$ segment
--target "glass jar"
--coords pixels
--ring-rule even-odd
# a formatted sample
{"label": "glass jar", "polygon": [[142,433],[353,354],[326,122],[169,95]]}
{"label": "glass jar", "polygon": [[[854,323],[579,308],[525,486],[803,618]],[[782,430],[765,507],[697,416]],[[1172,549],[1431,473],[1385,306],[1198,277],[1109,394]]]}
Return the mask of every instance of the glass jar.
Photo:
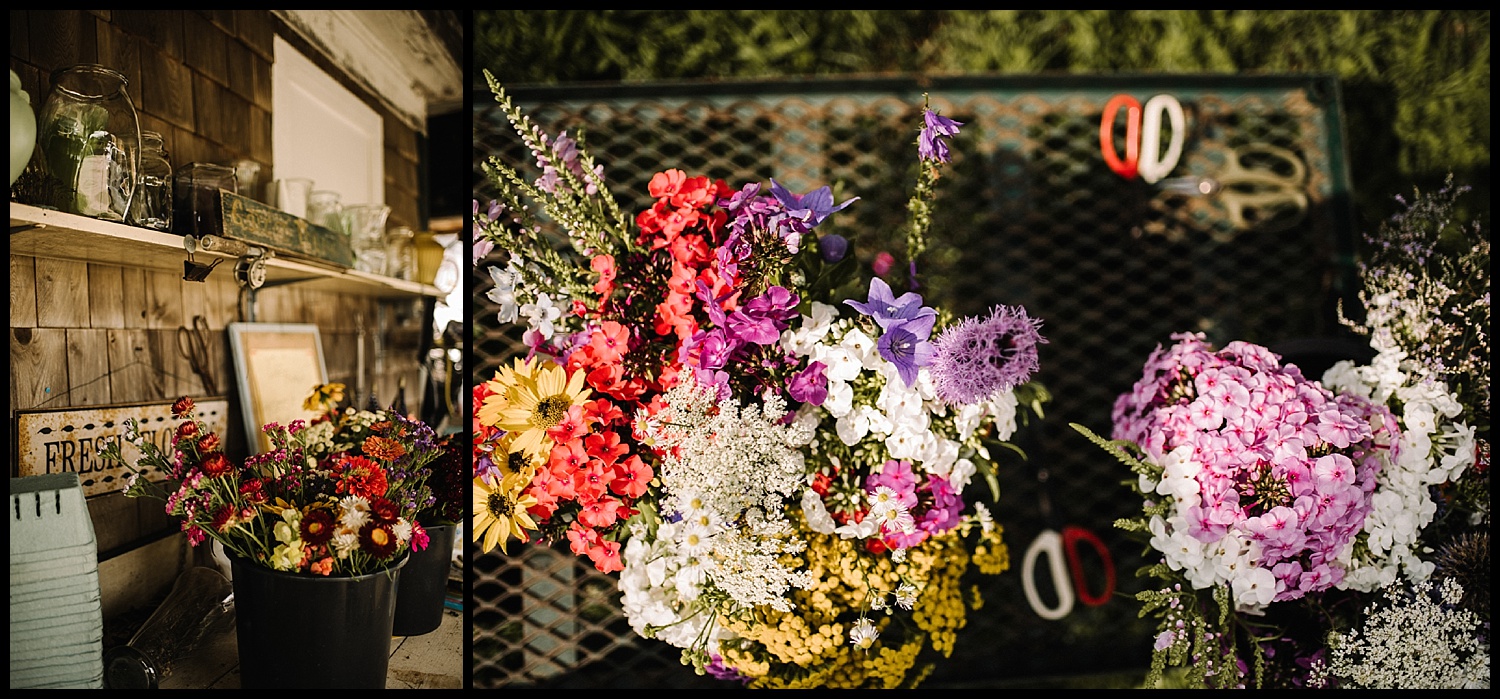
{"label": "glass jar", "polygon": [[325,190],[312,191],[308,196],[307,211],[307,220],[316,225],[335,231],[342,231],[342,208],[339,192]]}
{"label": "glass jar", "polygon": [[355,258],[355,270],[384,275],[386,269],[385,240],[385,224],[391,208],[385,205],[358,204],[345,207],[343,211],[344,229],[349,233],[351,245]]}
{"label": "glass jar", "polygon": [[174,181],[172,167],[160,133],[148,130],[141,133],[142,146],[137,190],[132,200],[130,222],[137,226],[164,231],[172,230],[174,201],[173,196]]}
{"label": "glass jar", "polygon": [[414,244],[414,232],[410,227],[404,226],[393,227],[387,234],[386,241],[386,276],[403,280],[412,280],[415,275],[416,261]]}
{"label": "glass jar", "polygon": [[42,206],[80,215],[121,222],[126,221],[137,183],[141,138],[137,113],[126,90],[128,80],[117,71],[95,64],[83,64],[58,70],[51,75],[52,86],[39,116],[38,143],[44,190]]}
{"label": "glass jar", "polygon": [[233,167],[212,163],[193,162],[186,165],[177,174],[174,192],[175,210],[175,231],[181,234],[199,237],[206,235],[220,235],[222,230],[220,190],[237,193],[237,177]]}

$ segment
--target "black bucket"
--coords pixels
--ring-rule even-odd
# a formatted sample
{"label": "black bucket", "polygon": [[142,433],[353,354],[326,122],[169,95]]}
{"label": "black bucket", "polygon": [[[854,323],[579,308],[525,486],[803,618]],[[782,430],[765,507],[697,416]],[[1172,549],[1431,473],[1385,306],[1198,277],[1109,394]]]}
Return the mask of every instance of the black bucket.
{"label": "black bucket", "polygon": [[440,525],[428,527],[429,545],[421,551],[412,551],[402,572],[393,624],[393,634],[397,636],[421,635],[437,630],[442,621],[457,525]]}
{"label": "black bucket", "polygon": [[385,688],[391,650],[393,621],[398,585],[408,557],[404,557],[383,571],[352,577],[321,576],[281,572],[235,557],[232,564],[241,688]]}

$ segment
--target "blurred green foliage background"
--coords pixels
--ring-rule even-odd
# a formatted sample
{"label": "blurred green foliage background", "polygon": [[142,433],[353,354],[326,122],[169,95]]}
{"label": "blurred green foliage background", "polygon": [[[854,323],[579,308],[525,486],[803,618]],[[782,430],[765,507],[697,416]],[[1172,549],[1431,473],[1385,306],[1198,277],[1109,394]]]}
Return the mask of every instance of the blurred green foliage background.
{"label": "blurred green foliage background", "polygon": [[1368,232],[1398,209],[1393,197],[1439,187],[1449,173],[1475,191],[1461,200],[1461,219],[1481,219],[1488,228],[1490,137],[1490,12],[1481,10],[497,10],[476,12],[472,20],[474,100],[490,95],[480,71],[488,68],[506,85],[627,82],[889,75],[1332,74],[1341,79],[1359,230]]}

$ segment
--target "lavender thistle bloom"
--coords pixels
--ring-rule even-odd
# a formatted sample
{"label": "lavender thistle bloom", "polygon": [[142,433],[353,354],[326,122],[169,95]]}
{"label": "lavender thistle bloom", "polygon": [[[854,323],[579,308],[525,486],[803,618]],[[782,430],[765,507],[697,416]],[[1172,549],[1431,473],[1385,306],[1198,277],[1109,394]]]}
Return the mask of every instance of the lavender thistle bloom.
{"label": "lavender thistle bloom", "polygon": [[940,115],[928,109],[923,112],[925,126],[920,132],[918,144],[919,148],[919,157],[923,160],[935,160],[942,163],[947,163],[950,159],[949,147],[942,137],[949,137],[956,136],[959,132],[959,128],[963,123]]}
{"label": "lavender thistle bloom", "polygon": [[1041,322],[1028,317],[1023,307],[999,306],[992,308],[988,317],[972,316],[947,329],[935,340],[930,370],[937,396],[947,404],[954,405],[977,403],[1026,382],[1038,368],[1037,345],[1048,342],[1038,332]]}

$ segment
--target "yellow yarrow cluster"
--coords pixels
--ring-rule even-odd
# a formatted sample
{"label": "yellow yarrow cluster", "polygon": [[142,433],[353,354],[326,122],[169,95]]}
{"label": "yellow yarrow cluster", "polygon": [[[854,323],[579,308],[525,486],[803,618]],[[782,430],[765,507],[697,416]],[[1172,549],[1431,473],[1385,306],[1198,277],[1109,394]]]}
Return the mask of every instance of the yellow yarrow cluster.
{"label": "yellow yarrow cluster", "polygon": [[[952,653],[958,630],[965,625],[967,608],[961,580],[972,559],[958,531],[935,537],[908,551],[906,560],[896,563],[889,554],[870,555],[861,543],[803,530],[809,547],[789,562],[809,570],[814,585],[792,593],[793,612],[758,614],[754,625],[743,619],[725,621],[725,627],[743,639],[720,648],[725,662],[750,678],[750,688],[866,688],[915,686],[931,669],[912,673],[921,654],[928,646],[948,657]],[[897,619],[905,610],[871,610],[869,594],[894,591],[905,581],[922,590],[908,620]],[[981,572],[996,574],[1008,568],[1008,553],[997,529],[981,537],[984,562]],[[863,613],[882,634],[869,651],[851,645],[848,634]]]}

